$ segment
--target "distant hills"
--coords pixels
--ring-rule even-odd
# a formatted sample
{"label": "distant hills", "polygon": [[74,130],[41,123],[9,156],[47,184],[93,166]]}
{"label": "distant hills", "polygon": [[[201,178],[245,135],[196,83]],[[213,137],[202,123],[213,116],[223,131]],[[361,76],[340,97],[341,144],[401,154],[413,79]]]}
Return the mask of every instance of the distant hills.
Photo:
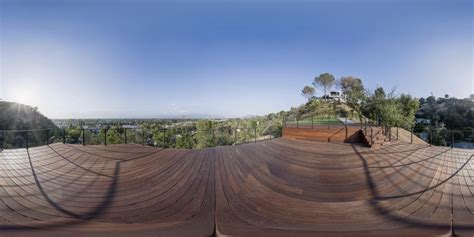
{"label": "distant hills", "polygon": [[27,105],[17,103],[4,101],[0,101],[0,130],[21,130],[32,129],[51,128],[56,127],[52,121],[45,116],[40,113],[36,107],[32,107]]}

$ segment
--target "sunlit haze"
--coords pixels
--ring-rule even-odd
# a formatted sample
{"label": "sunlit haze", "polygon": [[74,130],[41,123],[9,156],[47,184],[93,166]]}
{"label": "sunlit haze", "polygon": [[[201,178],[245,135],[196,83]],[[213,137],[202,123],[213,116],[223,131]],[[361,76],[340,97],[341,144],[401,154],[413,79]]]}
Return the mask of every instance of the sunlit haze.
{"label": "sunlit haze", "polygon": [[310,84],[316,75],[329,71],[337,77],[350,75],[360,77],[368,88],[379,86],[420,97],[449,95],[464,99],[474,92],[473,5],[472,1],[403,1],[249,1],[19,1],[1,0],[0,5],[0,99],[37,106],[42,113],[51,118],[150,117],[189,117],[202,116],[233,117],[264,114],[288,109],[306,101],[299,93],[304,86]]}

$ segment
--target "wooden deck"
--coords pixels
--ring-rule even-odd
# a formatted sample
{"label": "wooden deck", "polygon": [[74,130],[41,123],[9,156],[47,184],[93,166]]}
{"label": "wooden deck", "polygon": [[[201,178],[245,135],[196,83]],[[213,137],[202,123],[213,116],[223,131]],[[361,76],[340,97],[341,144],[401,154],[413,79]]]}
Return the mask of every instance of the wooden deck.
{"label": "wooden deck", "polygon": [[250,144],[194,150],[160,149],[135,145],[85,146],[56,144],[28,149],[6,150],[0,153],[0,236],[270,236],[423,236],[448,234],[453,226],[456,233],[468,236],[474,235],[474,151],[400,143],[394,143],[376,150],[350,143],[332,143],[281,138]]}

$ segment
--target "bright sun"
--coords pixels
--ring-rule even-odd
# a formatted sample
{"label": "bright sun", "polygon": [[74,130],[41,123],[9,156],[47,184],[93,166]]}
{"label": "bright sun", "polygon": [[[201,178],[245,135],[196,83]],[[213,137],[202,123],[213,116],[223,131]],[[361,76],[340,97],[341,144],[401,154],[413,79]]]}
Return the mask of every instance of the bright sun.
{"label": "bright sun", "polygon": [[15,100],[17,100],[15,101],[19,103],[26,104],[28,101],[27,96],[25,94],[21,94],[17,96]]}
{"label": "bright sun", "polygon": [[31,104],[33,98],[32,93],[32,91],[26,88],[16,88],[11,95],[11,97],[12,101],[24,104]]}

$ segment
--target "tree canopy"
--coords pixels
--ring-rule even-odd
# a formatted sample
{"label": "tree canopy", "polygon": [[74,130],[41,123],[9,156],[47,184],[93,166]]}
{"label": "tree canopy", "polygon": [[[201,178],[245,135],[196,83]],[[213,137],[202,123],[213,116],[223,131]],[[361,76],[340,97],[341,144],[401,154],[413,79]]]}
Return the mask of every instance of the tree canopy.
{"label": "tree canopy", "polygon": [[339,86],[342,92],[347,95],[348,94],[358,92],[362,92],[364,91],[364,87],[362,83],[362,80],[358,78],[350,76],[344,76],[346,77],[341,77],[339,81]]}
{"label": "tree canopy", "polygon": [[439,127],[444,126],[449,129],[474,129],[474,102],[467,100],[459,99],[445,95],[444,97],[435,98],[434,96],[430,96],[426,98],[420,98],[419,102],[420,104],[420,110],[416,113],[416,117],[420,118],[429,119],[434,127]]}
{"label": "tree canopy", "polygon": [[310,86],[305,86],[302,90],[301,92],[302,96],[309,100],[314,97],[315,93],[315,88]]}
{"label": "tree canopy", "polygon": [[362,120],[362,102],[365,101],[366,96],[365,93],[363,84],[361,79],[355,77],[349,76],[345,76],[347,77],[341,77],[338,81],[338,85],[341,89],[346,101],[347,105],[353,109],[355,111],[356,111],[359,116],[359,120]]}
{"label": "tree canopy", "polygon": [[323,89],[324,95],[327,95],[327,91],[335,84],[335,78],[332,74],[328,73],[324,73],[314,78],[313,84],[315,87],[319,87]]}
{"label": "tree canopy", "polygon": [[413,127],[415,120],[415,114],[419,107],[418,99],[406,94],[404,94],[396,97],[394,89],[390,93],[386,93],[382,87],[377,87],[372,94],[369,92],[363,107],[363,115],[385,126],[400,126],[408,128]]}

